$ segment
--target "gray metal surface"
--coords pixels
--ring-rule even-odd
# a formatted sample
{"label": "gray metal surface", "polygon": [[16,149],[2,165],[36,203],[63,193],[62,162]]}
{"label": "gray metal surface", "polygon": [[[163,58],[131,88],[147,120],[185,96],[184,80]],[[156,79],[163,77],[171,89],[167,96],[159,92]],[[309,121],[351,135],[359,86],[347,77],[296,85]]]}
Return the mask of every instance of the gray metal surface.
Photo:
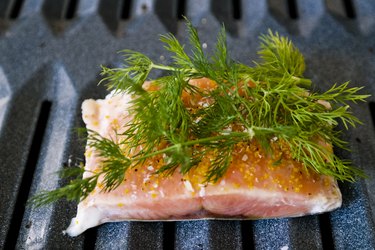
{"label": "gray metal surface", "polygon": [[[374,128],[375,62],[375,2],[366,0],[277,0],[246,0],[239,1],[209,0],[133,0],[129,6],[129,0],[26,0],[22,1],[6,0],[0,3],[0,248],[39,249],[164,249],[168,248],[185,249],[375,249],[375,229],[374,224],[375,202],[375,132]],[[329,214],[289,219],[253,221],[201,221],[166,223],[159,222],[151,223],[130,222],[110,223],[90,230],[78,237],[72,238],[61,234],[75,214],[75,205],[62,202],[40,209],[24,208],[26,199],[42,189],[52,189],[62,184],[53,173],[69,160],[83,157],[84,143],[77,140],[73,129],[83,125],[80,116],[80,104],[83,99],[105,97],[105,91],[96,85],[99,79],[100,65],[119,65],[122,59],[116,52],[125,48],[141,51],[157,61],[164,61],[167,56],[158,40],[158,33],[174,32],[182,41],[186,41],[184,23],[177,17],[184,13],[198,28],[204,42],[211,48],[220,25],[224,22],[229,32],[229,46],[235,59],[247,63],[256,58],[259,34],[266,32],[268,28],[290,37],[305,55],[307,66],[306,74],[323,90],[333,83],[352,80],[354,86],[366,86],[364,91],[371,94],[370,103],[361,103],[354,107],[354,113],[364,122],[363,126],[345,133],[351,152],[337,152],[353,160],[356,165],[365,170],[370,178],[353,183],[340,183],[344,199],[342,208]]]}

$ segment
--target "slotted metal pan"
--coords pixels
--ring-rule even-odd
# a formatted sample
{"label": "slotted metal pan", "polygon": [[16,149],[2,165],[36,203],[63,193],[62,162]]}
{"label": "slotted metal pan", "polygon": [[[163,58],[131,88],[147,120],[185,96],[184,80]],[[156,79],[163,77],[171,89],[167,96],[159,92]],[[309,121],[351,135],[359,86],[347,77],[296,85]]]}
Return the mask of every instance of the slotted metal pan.
{"label": "slotted metal pan", "polygon": [[[375,132],[374,127],[375,105],[374,99],[375,59],[375,1],[364,0],[145,0],[2,0],[0,7],[0,248],[9,249],[242,249],[375,249],[374,211],[375,205]],[[160,63],[169,59],[158,40],[158,34],[173,32],[181,41],[186,42],[186,34],[182,16],[187,16],[198,29],[204,43],[209,50],[215,41],[215,36],[222,23],[227,27],[229,37],[228,42],[233,58],[245,63],[251,63],[258,47],[258,36],[269,28],[291,38],[305,55],[307,66],[306,76],[311,78],[318,88],[324,90],[334,83],[341,83],[351,79],[353,86],[365,86],[365,92],[372,94],[368,103],[360,103],[354,107],[354,112],[365,124],[343,134],[349,142],[350,152],[337,152],[340,156],[349,158],[359,167],[366,171],[368,178],[354,183],[339,183],[343,196],[343,207],[331,213],[298,218],[251,221],[203,221],[165,222],[131,222],[109,223],[90,230],[74,239],[62,234],[76,211],[76,205],[63,202],[39,209],[25,206],[26,200],[40,190],[55,188],[62,184],[54,173],[66,163],[83,158],[84,144],[77,139],[74,129],[83,125],[80,115],[80,103],[87,98],[102,98],[106,94],[103,88],[96,86],[99,79],[100,65],[121,65],[121,58],[116,52],[125,48],[141,51]]]}

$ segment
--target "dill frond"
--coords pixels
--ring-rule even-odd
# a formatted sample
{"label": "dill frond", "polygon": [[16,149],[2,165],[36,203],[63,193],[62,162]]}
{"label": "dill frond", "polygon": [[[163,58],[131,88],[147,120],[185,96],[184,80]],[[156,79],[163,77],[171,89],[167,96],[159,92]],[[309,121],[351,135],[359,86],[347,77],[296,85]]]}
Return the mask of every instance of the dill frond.
{"label": "dill frond", "polygon": [[[206,174],[206,182],[216,182],[226,173],[231,161],[233,149],[237,143],[255,140],[268,153],[272,154],[271,142],[274,137],[286,143],[293,158],[306,168],[321,174],[332,176],[338,180],[353,181],[358,177],[363,177],[364,173],[349,162],[334,155],[328,145],[345,149],[347,145],[337,128],[341,126],[347,129],[361,123],[351,111],[350,104],[365,101],[369,95],[359,94],[361,87],[349,87],[349,81],[339,85],[335,84],[325,92],[315,92],[310,79],[304,78],[305,64],[304,57],[289,39],[271,31],[260,37],[259,61],[252,67],[237,62],[231,59],[227,47],[225,26],[220,29],[213,55],[207,55],[204,51],[196,29],[188,19],[186,21],[191,51],[187,53],[184,48],[171,33],[160,37],[165,49],[172,53],[173,65],[163,65],[154,63],[150,58],[138,52],[127,50],[122,51],[124,58],[124,67],[114,68],[101,67],[103,79],[99,82],[106,85],[109,90],[134,96],[129,111],[133,117],[115,138],[106,138],[94,131],[88,131],[87,145],[103,160],[95,173],[90,173],[87,178],[80,179],[85,170],[80,168],[61,172],[62,178],[77,177],[65,186],[53,191],[44,191],[30,200],[39,206],[64,198],[79,201],[85,199],[95,187],[100,176],[105,192],[115,189],[124,181],[126,172],[133,167],[142,165],[148,158],[165,154],[164,165],[157,169],[156,174],[169,175],[177,171],[186,174],[198,165],[206,155],[210,154],[210,162]],[[201,96],[210,100],[205,106],[192,109],[185,106],[181,96],[185,93]],[[204,91],[190,84],[190,80],[205,77],[215,82],[216,88],[208,91]],[[143,85],[152,70],[164,71],[164,76],[152,81],[154,89],[150,91],[146,90]],[[279,165],[280,159],[275,159],[274,165]],[[161,142],[166,147],[160,148]]]}
{"label": "dill frond", "polygon": [[98,175],[94,175],[86,178],[82,178],[82,173],[85,171],[81,168],[73,167],[75,168],[66,169],[61,172],[61,178],[76,177],[67,184],[55,190],[49,191],[42,191],[28,200],[28,204],[32,204],[36,207],[40,207],[57,201],[64,198],[69,201],[74,201],[78,202],[85,199],[95,188],[98,180]]}

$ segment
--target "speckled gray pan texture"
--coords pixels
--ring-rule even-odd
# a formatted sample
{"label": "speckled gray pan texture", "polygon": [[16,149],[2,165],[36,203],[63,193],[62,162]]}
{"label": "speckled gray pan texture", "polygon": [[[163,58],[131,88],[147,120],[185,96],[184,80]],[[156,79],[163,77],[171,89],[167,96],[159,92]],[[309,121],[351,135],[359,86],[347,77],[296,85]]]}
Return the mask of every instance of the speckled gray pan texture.
{"label": "speckled gray pan texture", "polygon": [[[374,213],[375,209],[375,133],[373,116],[375,111],[375,1],[365,0],[236,0],[232,1],[218,0],[132,0],[129,5],[129,0],[1,0],[0,5],[0,248],[9,249],[134,249],[348,249],[375,249]],[[158,39],[159,33],[173,32],[181,41],[186,42],[186,34],[183,21],[177,17],[181,13],[187,16],[198,28],[203,42],[207,44],[207,49],[212,48],[216,34],[223,22],[227,28],[232,56],[241,62],[250,63],[255,58],[258,45],[258,36],[269,28],[291,38],[304,54],[307,62],[306,75],[312,78],[318,88],[324,90],[331,84],[352,80],[353,86],[366,86],[364,91],[373,95],[368,103],[361,103],[354,107],[354,112],[365,124],[343,134],[349,142],[350,152],[336,152],[343,157],[349,158],[358,166],[366,171],[368,178],[354,183],[340,183],[343,196],[343,207],[329,214],[287,219],[251,221],[195,221],[173,222],[125,222],[104,224],[73,239],[61,233],[75,214],[76,205],[63,202],[39,209],[24,207],[26,200],[40,190],[52,189],[62,184],[53,172],[59,170],[63,164],[76,161],[83,157],[84,142],[78,140],[73,129],[83,125],[80,115],[80,103],[87,98],[100,98],[106,95],[105,89],[96,86],[99,79],[100,65],[121,65],[121,58],[116,52],[122,49],[132,49],[141,51],[160,63],[168,60],[168,54],[164,52]]]}

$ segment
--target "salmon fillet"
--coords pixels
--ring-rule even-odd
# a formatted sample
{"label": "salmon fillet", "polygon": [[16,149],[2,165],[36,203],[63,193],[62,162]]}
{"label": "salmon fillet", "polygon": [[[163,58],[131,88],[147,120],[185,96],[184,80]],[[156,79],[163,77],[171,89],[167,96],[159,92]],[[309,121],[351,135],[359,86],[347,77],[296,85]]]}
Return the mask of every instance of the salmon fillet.
{"label": "salmon fillet", "polygon": [[[341,194],[335,179],[331,177],[317,174],[307,170],[300,163],[295,161],[285,152],[277,149],[277,145],[283,144],[274,137],[273,144],[275,148],[273,152],[283,158],[280,164],[275,164],[275,154],[272,158],[263,151],[256,141],[242,142],[236,145],[232,153],[233,159],[228,170],[222,178],[215,183],[203,184],[205,171],[209,164],[209,157],[204,158],[199,165],[187,174],[183,175],[177,171],[167,177],[153,174],[163,163],[163,155],[157,156],[146,161],[142,166],[138,166],[127,171],[124,182],[115,190],[108,192],[102,192],[103,185],[99,181],[95,189],[86,199],[79,203],[77,215],[72,221],[66,232],[72,236],[76,236],[89,228],[108,222],[131,220],[142,220],[146,221],[161,220],[177,220],[211,218],[227,218],[246,219],[292,217],[325,212],[330,211],[341,206],[342,201]],[[109,94],[105,99],[95,100],[90,99],[83,102],[82,107],[83,119],[88,129],[98,132],[102,136],[107,138],[116,139],[115,129],[119,132],[131,118],[128,112],[132,96],[121,94],[117,95]],[[86,161],[84,178],[89,176],[91,171],[95,172],[100,165],[100,159],[93,148],[87,147],[85,155]],[[202,105],[202,98],[184,93],[183,96],[185,105]],[[215,88],[215,83],[207,79],[191,80],[190,83],[206,89]]]}

